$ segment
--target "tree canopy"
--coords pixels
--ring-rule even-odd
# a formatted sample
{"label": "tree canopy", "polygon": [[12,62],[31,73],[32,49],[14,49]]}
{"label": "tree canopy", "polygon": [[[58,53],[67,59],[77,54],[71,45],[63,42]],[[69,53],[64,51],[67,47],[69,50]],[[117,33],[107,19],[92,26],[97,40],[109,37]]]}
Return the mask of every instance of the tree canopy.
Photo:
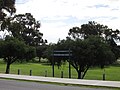
{"label": "tree canopy", "polygon": [[0,0],[0,21],[3,21],[7,14],[3,12],[5,11],[4,10],[8,11],[10,14],[17,12],[16,11],[14,4],[15,6],[15,0]]}
{"label": "tree canopy", "polygon": [[120,49],[118,48],[116,42],[115,44],[115,40],[120,40],[120,35],[119,37],[120,31],[118,29],[114,30],[113,30],[109,28],[108,27],[108,26],[101,24],[98,23],[94,21],[89,21],[88,24],[82,24],[81,27],[74,27],[70,29],[68,34],[69,36],[67,37],[71,37],[73,39],[79,38],[80,39],[86,39],[90,36],[92,35],[97,36],[101,38],[102,37],[105,42],[111,46],[112,50],[115,54],[117,60],[120,56]]}
{"label": "tree canopy", "polygon": [[[4,36],[4,38],[0,38],[3,40],[0,40],[0,47],[1,51],[0,52],[0,57],[4,59],[6,61],[7,65],[6,69],[6,73],[9,73],[10,67],[10,65],[14,62],[18,60],[22,60],[21,61],[26,59],[27,61],[35,57],[36,56],[36,48],[38,52],[41,50],[37,48],[44,44],[44,46],[46,42],[47,44],[47,40],[44,40],[42,39],[43,33],[41,33],[39,29],[41,25],[40,21],[37,21],[33,16],[31,13],[19,14],[12,14],[16,12],[15,4],[15,0],[0,0],[0,31],[7,31],[7,35]],[[7,11],[9,13],[4,13]],[[43,50],[40,51],[44,52],[43,51]],[[38,53],[37,54],[40,57]],[[10,14],[9,16],[7,15]]]}
{"label": "tree canopy", "polygon": [[[101,67],[102,68],[104,68],[105,65],[108,65],[116,61],[120,56],[120,49],[115,42],[115,40],[119,40],[120,39],[119,34],[120,33],[118,29],[114,30],[113,30],[109,28],[105,25],[99,24],[97,22],[91,21],[87,23],[89,24],[84,24],[80,26],[82,27],[74,27],[70,29],[68,34],[69,36],[67,37],[73,40],[74,41],[78,41],[73,43],[75,44],[73,46],[76,48],[72,51],[76,50],[76,54],[74,54],[78,56],[74,56],[73,60],[71,64],[75,64],[73,65],[75,68],[79,68],[80,73],[82,71],[84,72],[84,73],[82,77],[80,78],[83,78],[85,74],[85,67],[86,67],[86,71],[91,65],[97,65]],[[78,75],[79,78],[82,75]],[[82,63],[82,59],[84,62],[85,63]],[[83,69],[80,71],[80,70],[82,67]],[[88,63],[91,62],[92,64]],[[84,61],[86,60],[88,60],[88,61]],[[80,63],[78,62],[79,60],[80,62]],[[90,54],[90,58],[89,56]],[[77,45],[79,46],[76,46]]]}
{"label": "tree canopy", "polygon": [[74,27],[70,29],[68,35],[75,39],[76,38],[85,39],[92,35],[96,35],[100,37],[102,37],[107,41],[108,41],[114,38],[115,39],[119,39],[120,38],[118,34],[119,34],[119,30],[118,29],[114,30],[113,30],[109,28],[108,27],[108,26],[101,24],[98,23],[94,21],[89,21],[88,24],[82,24],[81,27]]}
{"label": "tree canopy", "polygon": [[114,62],[116,59],[114,54],[111,50],[110,46],[102,40],[103,39],[96,36],[89,36],[91,37],[86,38],[88,39],[82,40],[78,38],[74,40],[69,38],[68,38],[65,40],[61,40],[56,44],[54,49],[61,50],[66,50],[70,49],[72,52],[72,56],[70,60],[67,60],[70,58],[66,57],[58,57],[53,59],[57,62],[57,59],[59,64],[61,64],[62,61],[66,60],[74,67],[78,74],[78,78],[81,79],[79,78],[84,78],[85,75],[88,69],[93,66],[100,66],[102,68],[106,65],[108,65]]}
{"label": "tree canopy", "polygon": [[2,31],[7,30],[10,34],[12,36],[21,40],[21,39],[24,40],[27,45],[34,46],[40,45],[41,43],[45,43],[46,41],[45,39],[45,41],[42,39],[43,33],[42,34],[39,30],[40,26],[40,22],[39,21],[35,21],[37,20],[29,13],[24,13],[26,14],[19,14],[12,17],[8,18],[2,23],[1,28]]}
{"label": "tree canopy", "polygon": [[36,48],[36,56],[39,57],[39,63],[42,57],[43,59],[44,57],[44,53],[47,48],[47,45],[43,45],[45,44],[38,46]]}
{"label": "tree canopy", "polygon": [[[20,60],[26,59],[28,51],[29,51],[29,46],[27,46],[24,42],[12,37],[7,36],[5,39],[6,40],[1,40],[0,43],[0,54],[1,58],[3,58],[7,64],[6,69],[6,73],[9,73],[10,69],[10,65],[15,62],[15,61]],[[30,57],[34,58],[36,56],[33,55]],[[29,52],[31,54],[34,52]]]}

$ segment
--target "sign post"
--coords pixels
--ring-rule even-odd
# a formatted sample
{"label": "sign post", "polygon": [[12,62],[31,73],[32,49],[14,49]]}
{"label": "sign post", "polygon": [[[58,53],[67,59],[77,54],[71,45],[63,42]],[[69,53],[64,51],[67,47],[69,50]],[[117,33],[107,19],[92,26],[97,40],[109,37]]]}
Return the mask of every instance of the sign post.
{"label": "sign post", "polygon": [[71,78],[71,70],[70,59],[70,55],[71,57],[70,53],[71,53],[69,48],[69,78]]}
{"label": "sign post", "polygon": [[54,50],[52,56],[53,56],[52,65],[52,74],[54,78],[54,63],[55,65],[54,61],[54,57],[68,57],[69,59],[69,78],[71,78],[71,71],[70,58],[72,55],[71,53],[73,52],[69,49],[70,50]]}
{"label": "sign post", "polygon": [[54,63],[55,65],[54,61],[54,57],[52,60],[52,74],[54,78]]}

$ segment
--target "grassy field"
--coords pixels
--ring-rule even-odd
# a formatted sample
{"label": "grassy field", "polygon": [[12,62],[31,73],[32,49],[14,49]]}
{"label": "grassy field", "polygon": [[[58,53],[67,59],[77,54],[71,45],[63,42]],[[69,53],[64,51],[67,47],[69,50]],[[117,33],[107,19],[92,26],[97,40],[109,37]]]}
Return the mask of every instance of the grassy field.
{"label": "grassy field", "polygon": [[[25,75],[29,75],[30,70],[32,70],[32,75],[37,76],[45,76],[45,72],[47,71],[47,75],[48,77],[52,77],[52,66],[50,65],[45,65],[45,63],[25,63],[19,64],[21,63],[14,63],[16,64],[12,64],[11,67],[10,73],[13,74],[17,74],[19,68],[20,70],[20,74]],[[119,81],[120,81],[120,66],[109,66],[111,67],[107,67],[105,68],[106,74],[106,80]],[[87,73],[85,77],[85,79],[99,80],[103,80],[102,79],[103,70],[99,68],[90,68]],[[62,70],[64,74],[64,78],[68,78],[68,65],[63,65],[58,69],[57,65],[56,67],[55,65],[55,77],[61,77],[61,72]],[[0,73],[4,73],[5,72],[6,64],[4,62],[0,62]],[[72,68],[72,78],[77,78],[77,74],[74,68]]]}

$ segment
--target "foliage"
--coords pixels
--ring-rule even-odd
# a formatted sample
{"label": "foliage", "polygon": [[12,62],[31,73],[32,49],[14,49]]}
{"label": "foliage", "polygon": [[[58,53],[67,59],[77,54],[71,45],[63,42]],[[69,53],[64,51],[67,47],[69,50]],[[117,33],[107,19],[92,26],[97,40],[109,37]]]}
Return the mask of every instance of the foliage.
{"label": "foliage", "polygon": [[[73,40],[74,41],[70,44],[71,46],[71,50],[73,51],[73,55],[71,61],[70,60],[71,65],[75,68],[78,73],[78,78],[84,78],[84,77],[86,73],[90,67],[96,65],[100,65],[101,67],[106,65],[112,61],[110,60],[114,61],[112,60],[116,61],[115,60],[114,54],[111,51],[109,46],[107,46],[107,44],[103,42],[102,41],[99,37],[90,37],[87,39],[83,40],[79,39]],[[107,54],[111,54],[111,56],[107,57],[106,56]],[[104,45],[104,50],[103,48]]]}
{"label": "foliage", "polygon": [[26,13],[24,14],[19,14],[12,17],[7,18],[2,24],[1,27],[2,31],[7,30],[10,34],[12,36],[21,40],[24,40],[27,45],[33,46],[37,46],[41,44],[42,43],[48,42],[45,40],[45,42],[42,38],[43,34],[40,32],[39,31],[40,26],[40,22],[35,20],[35,18],[30,14],[32,13]]}
{"label": "foliage", "polygon": [[117,60],[120,56],[120,49],[115,42],[115,40],[119,40],[120,39],[119,35],[120,31],[118,29],[114,30],[113,30],[109,28],[108,27],[108,26],[100,24],[96,22],[92,21],[91,21],[89,22],[87,23],[89,24],[84,24],[80,26],[82,27],[74,27],[70,29],[68,34],[70,38],[71,37],[73,39],[79,38],[80,39],[86,39],[90,36],[92,35],[100,37],[102,37],[104,41],[110,45],[114,54],[115,54]]}
{"label": "foliage", "polygon": [[[110,46],[106,43],[105,42],[103,39],[96,36],[89,36],[91,37],[86,38],[88,39],[82,40],[78,38],[74,40],[73,40],[69,38],[68,38],[65,40],[59,40],[57,44],[55,44],[50,48],[49,48],[48,52],[50,53],[51,50],[66,50],[70,49],[72,52],[72,56],[70,60],[69,59],[68,61],[69,57],[54,57],[54,61],[58,64],[59,67],[62,63],[63,62],[67,60],[73,67],[74,67],[78,74],[78,78],[81,79],[79,78],[84,78],[85,75],[88,70],[91,66],[100,66],[102,68],[106,65],[108,65],[112,63],[116,60],[115,57],[115,56],[112,52]],[[52,60],[52,58],[47,58],[50,59]],[[48,55],[50,55],[49,53]]]}
{"label": "foliage", "polygon": [[[109,65],[117,60],[120,56],[120,50],[116,43],[115,44],[115,40],[116,40],[120,39],[119,36],[119,30],[113,30],[108,28],[108,26],[99,24],[93,21],[88,22],[88,24],[84,24],[80,26],[82,27],[74,27],[68,31],[70,32],[67,34],[70,36],[66,38],[68,38],[74,39],[72,40],[77,42],[75,46],[75,42],[74,43],[73,47],[75,47],[76,53],[77,56],[73,56],[76,58],[74,59],[73,59],[72,63],[75,68],[77,68],[76,70],[81,71],[79,72],[78,73],[78,78],[80,77],[79,73],[84,72],[82,77],[80,78],[83,78],[87,69],[93,64],[94,65],[98,65],[102,67],[100,68],[104,68],[105,65]],[[82,70],[78,70],[78,68],[82,68],[84,69]],[[85,61],[84,62],[84,63],[81,62]],[[79,62],[80,59],[80,64]],[[89,60],[91,61],[86,61]],[[87,48],[89,47],[89,49]],[[85,43],[86,42],[88,43]],[[88,44],[88,47],[87,46]],[[80,65],[77,65],[78,64]]]}
{"label": "foliage", "polygon": [[43,53],[43,57],[48,59],[51,64],[52,64],[52,60],[53,60],[52,54],[56,44],[54,44],[50,43],[47,47],[45,51]]}
{"label": "foliage", "polygon": [[[63,47],[62,49],[61,45],[58,45],[61,43],[54,44],[50,43],[47,47],[43,54],[43,57],[48,59],[48,61],[52,64],[53,63],[57,65],[59,68],[64,62],[65,64],[66,58],[67,57],[54,57],[53,55],[53,51],[56,50],[63,50]],[[54,59],[54,63],[53,61]],[[66,49],[64,49],[64,50],[65,50]]]}
{"label": "foliage", "polygon": [[[0,31],[7,31],[7,33],[8,33],[10,37],[12,37],[16,38],[21,41],[24,41],[26,45],[33,46],[34,46],[34,47],[26,47],[27,53],[23,55],[25,56],[27,61],[33,57],[36,56],[36,51],[35,49],[37,48],[33,48],[36,47],[42,44],[43,42],[43,44],[47,43],[47,40],[44,40],[42,39],[43,33],[42,34],[39,30],[40,26],[40,22],[38,21],[36,21],[36,20],[31,13],[20,14],[16,15],[14,14],[13,16],[13,12],[14,13],[16,12],[15,5],[14,7],[15,1],[16,0],[0,0],[0,22],[1,20],[0,25]],[[8,11],[11,15],[9,17],[5,17],[8,15],[4,13],[4,10]],[[1,39],[5,39],[6,36],[5,36]]]}
{"label": "foliage", "polygon": [[27,46],[26,49],[27,51],[24,56],[24,60],[25,58],[27,62],[31,60],[36,57],[36,48],[32,46]]}
{"label": "foliage", "polygon": [[[18,39],[11,37],[8,36],[4,39],[6,40],[1,41],[0,44],[0,54],[1,58],[3,58],[7,64],[6,71],[6,73],[9,73],[10,69],[10,65],[15,62],[15,61],[20,60],[26,59],[26,56],[25,56],[28,51],[29,46],[26,45],[23,41],[19,41]],[[31,55],[31,58],[35,57],[32,55]],[[32,52],[30,52],[30,54],[34,53]],[[31,49],[30,47],[29,51]]]}
{"label": "foliage", "polygon": [[78,79],[83,78],[85,74],[89,68],[89,67],[93,65],[95,58],[95,54],[94,49],[93,51],[94,46],[89,44],[90,43],[86,40],[83,41],[79,39],[78,38],[75,42],[74,40],[71,49],[73,53],[72,59],[70,61],[71,65],[75,68],[78,73]]}
{"label": "foliage", "polygon": [[100,38],[97,36],[92,36],[87,39],[88,41],[89,39],[89,44],[94,46],[95,47],[91,49],[94,51],[95,55],[95,63],[93,64],[100,66],[102,68],[103,68],[107,65],[109,65],[115,62],[116,61],[116,57],[114,53],[113,53],[110,45],[105,42],[106,41],[102,39],[104,38]]}
{"label": "foliage", "polygon": [[4,10],[8,11],[10,14],[17,12],[16,11],[14,4],[15,4],[15,0],[0,0],[0,21],[3,21],[7,14],[3,12],[5,11]]}
{"label": "foliage", "polygon": [[47,49],[47,45],[43,45],[45,44],[38,46],[36,48],[36,54],[38,58],[39,56],[39,61],[40,63],[40,59],[45,57],[43,56],[46,49]]}
{"label": "foliage", "polygon": [[100,24],[98,24],[98,23],[93,21],[89,21],[88,24],[84,24],[80,26],[82,27],[74,27],[70,29],[68,35],[75,39],[76,38],[85,39],[92,35],[96,35],[100,37],[102,37],[107,41],[108,41],[114,38],[115,39],[119,39],[118,33],[119,35],[119,30],[118,29],[114,30],[113,30],[109,28],[108,27],[108,26]]}
{"label": "foliage", "polygon": [[[118,50],[119,52],[117,45],[116,47],[116,45],[114,41],[114,39],[118,38],[117,31],[111,34],[110,32],[112,32],[112,29],[110,29],[106,26],[98,24],[94,22],[88,22],[90,23],[81,25],[81,28],[77,27],[75,27],[72,29],[70,29],[69,35],[72,37],[67,37],[66,40],[60,40],[56,43],[58,44],[53,44],[49,45],[46,51],[47,56],[48,60],[52,61],[53,58],[51,56],[53,50],[72,50],[72,55],[71,60],[68,60],[68,57],[54,57],[54,62],[58,64],[59,67],[62,63],[62,62],[66,60],[74,67],[78,74],[78,78],[85,78],[83,77],[87,74],[86,73],[91,66],[99,66],[104,69],[105,65],[109,65],[116,61],[119,56],[119,55],[119,53],[114,53]],[[113,48],[113,47],[117,49],[116,51]],[[117,55],[118,55],[118,57],[116,57]],[[112,51],[114,50],[115,52]],[[114,54],[118,54],[116,55]]]}

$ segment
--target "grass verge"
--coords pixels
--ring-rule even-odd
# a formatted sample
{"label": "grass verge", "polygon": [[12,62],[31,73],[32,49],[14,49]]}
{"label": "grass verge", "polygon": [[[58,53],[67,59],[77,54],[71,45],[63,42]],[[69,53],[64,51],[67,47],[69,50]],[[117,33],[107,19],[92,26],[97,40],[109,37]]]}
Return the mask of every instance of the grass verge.
{"label": "grass verge", "polygon": [[[45,73],[48,77],[52,77],[52,67],[51,65],[47,65],[39,63],[14,63],[16,64],[12,64],[11,67],[10,74],[16,74],[18,73],[18,69],[20,69],[20,74],[23,75],[28,75],[30,74],[30,70],[32,70],[32,75],[35,76],[45,76]],[[120,66],[109,66],[111,67],[107,67],[105,68],[106,80],[113,81],[120,81]],[[103,70],[99,68],[90,68],[86,74],[85,79],[96,80],[102,80],[103,76],[102,77],[103,73]],[[63,71],[63,76],[64,78],[68,78],[69,73],[68,72],[68,65],[62,65],[59,69],[56,65],[55,68],[55,77],[56,77],[60,78],[61,76],[61,71]],[[6,64],[2,62],[0,62],[0,73],[4,73],[5,72]],[[71,70],[72,74],[72,78],[77,78],[77,73],[73,67],[72,68]]]}

